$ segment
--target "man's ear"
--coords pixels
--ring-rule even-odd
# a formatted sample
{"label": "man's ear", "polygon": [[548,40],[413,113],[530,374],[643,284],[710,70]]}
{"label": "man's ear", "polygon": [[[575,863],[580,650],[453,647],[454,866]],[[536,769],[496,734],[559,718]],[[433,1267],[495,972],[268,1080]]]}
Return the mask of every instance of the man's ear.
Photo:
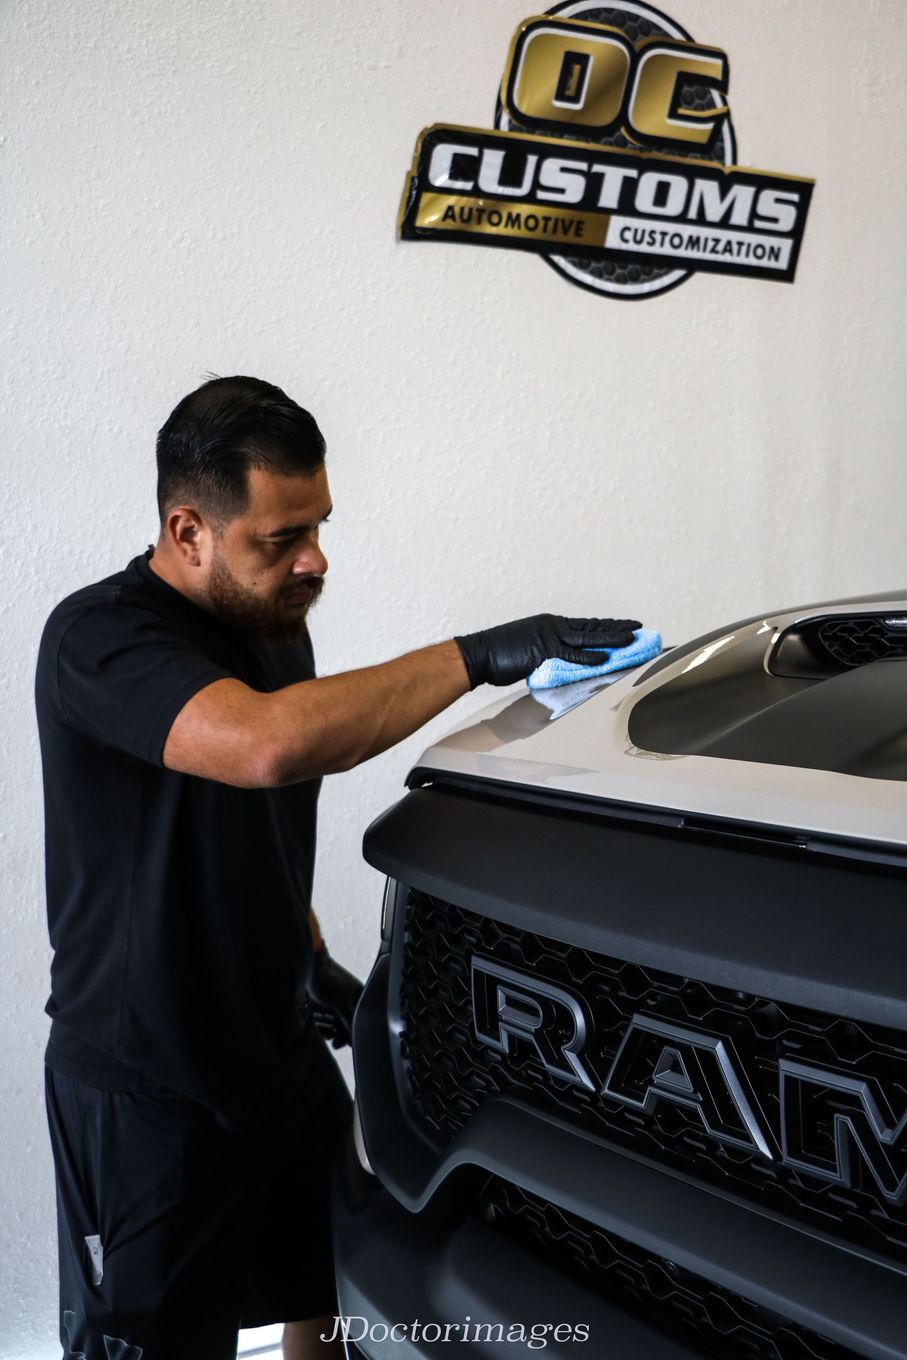
{"label": "man's ear", "polygon": [[167,514],[164,525],[164,535],[173,551],[188,566],[201,566],[203,541],[207,531],[205,522],[196,510],[188,506],[175,506]]}

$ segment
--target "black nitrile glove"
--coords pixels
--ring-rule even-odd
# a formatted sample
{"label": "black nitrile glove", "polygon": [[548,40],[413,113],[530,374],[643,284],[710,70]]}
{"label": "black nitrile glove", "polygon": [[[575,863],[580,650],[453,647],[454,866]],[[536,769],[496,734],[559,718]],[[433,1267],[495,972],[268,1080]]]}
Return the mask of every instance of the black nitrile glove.
{"label": "black nitrile glove", "polygon": [[335,961],[324,945],[315,951],[312,980],[308,989],[312,1004],[313,1018],[323,1036],[331,1041],[333,1048],[337,1049],[351,1042],[353,1012],[363,990],[363,984],[352,974]]}
{"label": "black nitrile glove", "polygon": [[548,658],[556,657],[582,665],[598,665],[605,659],[602,654],[583,650],[591,647],[615,649],[630,645],[634,640],[634,630],[641,627],[639,620],[571,618],[550,614],[541,614],[468,635],[455,637],[463,656],[472,689],[480,684],[507,685],[527,677]]}

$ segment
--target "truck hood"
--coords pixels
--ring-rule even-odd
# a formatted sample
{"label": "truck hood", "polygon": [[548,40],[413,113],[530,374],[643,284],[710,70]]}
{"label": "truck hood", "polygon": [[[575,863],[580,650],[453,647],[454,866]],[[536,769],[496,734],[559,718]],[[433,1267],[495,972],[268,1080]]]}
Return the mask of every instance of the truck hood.
{"label": "truck hood", "polygon": [[444,775],[706,817],[831,838],[907,847],[907,590],[780,611],[726,626],[681,647],[671,648],[643,668],[544,691],[513,689],[426,750],[407,780],[411,785]]}

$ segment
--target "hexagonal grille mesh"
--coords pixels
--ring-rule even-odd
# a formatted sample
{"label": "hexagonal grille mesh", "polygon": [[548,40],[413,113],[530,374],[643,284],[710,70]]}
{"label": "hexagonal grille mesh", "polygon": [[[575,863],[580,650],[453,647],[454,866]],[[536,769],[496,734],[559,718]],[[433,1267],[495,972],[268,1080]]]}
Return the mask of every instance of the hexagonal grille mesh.
{"label": "hexagonal grille mesh", "polygon": [[907,1107],[907,1035],[648,969],[541,937],[412,890],[406,906],[400,996],[402,1060],[417,1111],[429,1136],[441,1147],[452,1139],[487,1096],[502,1092],[570,1120],[601,1137],[791,1218],[893,1259],[907,1260],[907,1208],[886,1202],[859,1158],[855,1188],[844,1188],[711,1138],[696,1117],[680,1107],[662,1101],[650,1115],[549,1074],[529,1045],[517,1044],[508,1056],[477,1041],[473,1026],[469,963],[474,953],[531,972],[583,995],[593,1019],[592,1037],[582,1059],[602,1085],[630,1019],[641,1011],[729,1037],[772,1128],[779,1129],[778,1060],[785,1056],[878,1081],[898,1115]]}
{"label": "hexagonal grille mesh", "polygon": [[480,1206],[485,1220],[598,1295],[643,1318],[648,1323],[696,1346],[696,1353],[726,1360],[849,1360],[855,1353],[644,1249],[497,1177],[491,1178],[483,1193]]}
{"label": "hexagonal grille mesh", "polygon": [[907,617],[892,616],[892,619],[871,616],[861,617],[852,616],[826,620],[820,624],[817,631],[819,642],[838,663],[851,667],[860,666],[881,659],[907,656]]}

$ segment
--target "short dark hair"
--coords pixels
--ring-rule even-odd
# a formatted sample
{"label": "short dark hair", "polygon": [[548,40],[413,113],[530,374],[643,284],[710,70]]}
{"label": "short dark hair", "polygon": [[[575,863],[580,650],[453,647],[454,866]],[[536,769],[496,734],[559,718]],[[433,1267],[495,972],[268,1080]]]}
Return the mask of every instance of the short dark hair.
{"label": "short dark hair", "polygon": [[287,396],[279,387],[249,376],[212,377],[178,403],[157,435],[157,501],[162,523],[169,508],[184,501],[195,505],[218,526],[242,512],[248,503],[247,471],[250,467],[269,469],[285,475],[313,475],[325,462],[325,441],[312,415]]}

